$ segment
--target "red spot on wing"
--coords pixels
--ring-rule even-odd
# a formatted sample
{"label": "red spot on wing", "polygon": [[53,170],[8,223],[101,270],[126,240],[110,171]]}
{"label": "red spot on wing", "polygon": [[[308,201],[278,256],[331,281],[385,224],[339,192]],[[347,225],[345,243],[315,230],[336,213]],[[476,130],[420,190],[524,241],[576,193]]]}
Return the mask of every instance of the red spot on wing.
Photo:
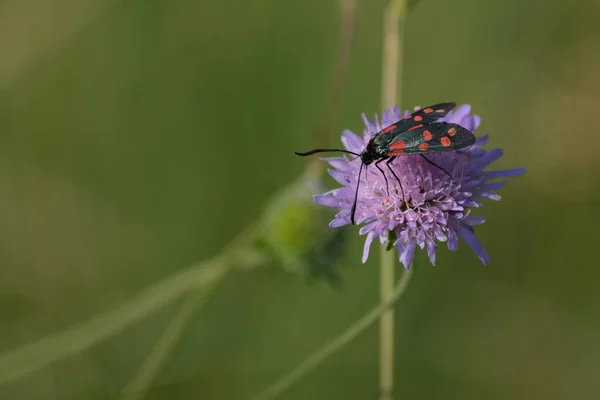
{"label": "red spot on wing", "polygon": [[416,125],[408,129],[409,131],[412,130],[417,129],[423,127],[423,125],[421,124],[417,125]]}
{"label": "red spot on wing", "polygon": [[450,146],[451,142],[451,140],[447,137],[442,137],[440,140],[441,143],[443,147],[447,147]]}
{"label": "red spot on wing", "polygon": [[390,149],[394,150],[395,149],[403,149],[406,147],[406,143],[404,141],[400,140],[399,140],[395,142],[390,146]]}
{"label": "red spot on wing", "polygon": [[389,154],[389,156],[398,156],[403,155],[406,153],[402,150],[398,149],[394,150],[392,150]]}
{"label": "red spot on wing", "polygon": [[428,114],[434,111],[432,108],[427,108],[423,110],[424,113]]}
{"label": "red spot on wing", "polygon": [[382,130],[381,132],[388,132],[396,128],[396,126],[395,125],[391,125],[387,127]]}
{"label": "red spot on wing", "polygon": [[438,113],[442,113],[446,111],[445,109],[439,109],[435,111]]}
{"label": "red spot on wing", "polygon": [[448,131],[449,136],[453,137],[452,136],[456,135],[457,132],[456,128],[453,127],[448,130]]}
{"label": "red spot on wing", "polygon": [[408,115],[408,116],[404,118],[407,120],[408,120],[412,118],[412,115]]}
{"label": "red spot on wing", "polygon": [[422,143],[420,144],[419,144],[418,148],[423,151],[428,149],[429,145],[426,143]]}
{"label": "red spot on wing", "polygon": [[414,120],[418,122],[422,121],[423,118],[420,116],[418,115],[414,117]]}
{"label": "red spot on wing", "polygon": [[432,139],[433,136],[432,135],[430,131],[429,130],[425,130],[423,133],[424,138],[428,141]]}

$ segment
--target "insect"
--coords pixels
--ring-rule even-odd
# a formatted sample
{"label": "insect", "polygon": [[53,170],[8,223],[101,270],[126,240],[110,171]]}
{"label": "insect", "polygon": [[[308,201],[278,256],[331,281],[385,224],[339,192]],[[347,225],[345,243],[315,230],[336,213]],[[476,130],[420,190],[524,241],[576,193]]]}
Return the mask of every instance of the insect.
{"label": "insect", "polygon": [[442,170],[452,179],[452,175],[443,168],[426,158],[425,154],[437,152],[443,152],[457,150],[472,145],[475,141],[475,136],[471,131],[457,124],[444,122],[435,122],[445,116],[457,105],[453,102],[446,102],[423,108],[388,126],[372,136],[365,149],[361,154],[342,149],[315,149],[304,153],[294,152],[300,156],[307,156],[318,153],[329,152],[342,152],[354,155],[362,161],[359,171],[353,204],[351,210],[351,221],[354,226],[359,185],[363,167],[373,163],[382,174],[386,183],[386,188],[389,194],[387,177],[380,165],[384,160],[389,170],[399,183],[403,199],[405,199],[404,192],[399,178],[389,165],[396,157],[408,155],[419,155],[432,165]]}

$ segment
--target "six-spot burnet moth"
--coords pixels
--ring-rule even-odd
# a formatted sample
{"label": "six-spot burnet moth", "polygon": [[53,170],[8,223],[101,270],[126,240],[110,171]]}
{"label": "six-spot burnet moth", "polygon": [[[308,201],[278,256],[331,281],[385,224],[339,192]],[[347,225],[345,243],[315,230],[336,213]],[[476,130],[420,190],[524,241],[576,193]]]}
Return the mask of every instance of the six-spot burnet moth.
{"label": "six-spot burnet moth", "polygon": [[434,105],[418,110],[397,122],[385,128],[373,135],[364,151],[360,154],[342,149],[316,149],[303,153],[295,152],[300,156],[308,156],[316,153],[329,152],[343,152],[358,156],[362,162],[359,171],[353,204],[351,210],[351,222],[355,225],[355,215],[360,178],[364,166],[374,163],[385,179],[387,189],[388,184],[386,176],[379,164],[387,159],[386,165],[399,184],[404,199],[404,191],[398,177],[389,165],[396,157],[408,155],[420,155],[429,163],[445,172],[448,176],[453,177],[446,170],[426,158],[423,154],[457,150],[472,145],[475,141],[475,137],[472,132],[457,124],[444,122],[435,122],[446,115],[457,105],[451,101]]}

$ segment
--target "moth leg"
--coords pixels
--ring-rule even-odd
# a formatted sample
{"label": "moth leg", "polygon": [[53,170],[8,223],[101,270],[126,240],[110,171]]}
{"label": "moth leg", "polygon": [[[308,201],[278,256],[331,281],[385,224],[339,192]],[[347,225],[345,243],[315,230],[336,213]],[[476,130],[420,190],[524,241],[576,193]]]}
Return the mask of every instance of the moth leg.
{"label": "moth leg", "polygon": [[427,158],[422,154],[419,155],[424,158],[428,163],[438,168],[444,172],[452,179],[453,179],[453,177],[447,170],[436,164]]}
{"label": "moth leg", "polygon": [[389,196],[389,187],[387,178],[384,172],[380,166],[378,165],[386,159],[381,159],[374,163],[377,169],[380,171],[384,178],[386,185],[386,191]]}
{"label": "moth leg", "polygon": [[396,157],[394,156],[392,157],[390,157],[386,162],[386,166],[387,164],[388,168],[393,175],[397,180],[401,190],[402,196],[403,201],[406,202],[405,195],[402,185],[399,178],[398,177],[390,166],[390,164]]}

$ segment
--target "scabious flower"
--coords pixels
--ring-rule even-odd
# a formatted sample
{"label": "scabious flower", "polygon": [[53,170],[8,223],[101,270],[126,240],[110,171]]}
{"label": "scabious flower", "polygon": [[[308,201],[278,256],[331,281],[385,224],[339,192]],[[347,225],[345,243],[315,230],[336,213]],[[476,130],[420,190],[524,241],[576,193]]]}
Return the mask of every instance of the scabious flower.
{"label": "scabious flower", "polygon": [[[393,230],[396,239],[393,245],[398,250],[400,262],[409,269],[417,245],[422,249],[426,246],[430,261],[435,266],[437,242],[446,242],[449,250],[456,251],[459,236],[471,247],[479,259],[486,265],[489,261],[489,256],[475,235],[473,226],[485,223],[484,218],[470,215],[472,209],[482,206],[481,197],[500,201],[500,196],[494,192],[506,185],[506,181],[491,181],[497,178],[518,176],[526,171],[521,168],[484,172],[484,168],[502,156],[503,150],[498,148],[488,151],[483,148],[488,139],[487,135],[479,137],[473,145],[457,151],[427,154],[428,159],[448,171],[454,179],[417,155],[399,156],[389,165],[400,179],[404,193],[405,199],[395,177],[383,166],[390,188],[386,191],[386,181],[378,168],[367,168],[362,175],[358,195],[355,218],[357,224],[365,223],[358,233],[366,236],[362,260],[364,264],[367,260],[371,243],[378,237],[383,245],[388,239],[388,233]],[[316,203],[340,209],[329,226],[340,227],[351,223],[350,215],[361,161],[357,158],[345,156],[326,159],[333,168],[328,172],[342,187],[313,197]],[[360,154],[373,135],[402,118],[401,112],[396,108],[384,111],[381,124],[376,117],[374,122],[363,115],[365,127],[363,139],[347,129],[341,139],[346,149]],[[480,117],[470,114],[471,106],[463,105],[439,120],[458,124],[472,131],[476,130],[480,123]]]}

